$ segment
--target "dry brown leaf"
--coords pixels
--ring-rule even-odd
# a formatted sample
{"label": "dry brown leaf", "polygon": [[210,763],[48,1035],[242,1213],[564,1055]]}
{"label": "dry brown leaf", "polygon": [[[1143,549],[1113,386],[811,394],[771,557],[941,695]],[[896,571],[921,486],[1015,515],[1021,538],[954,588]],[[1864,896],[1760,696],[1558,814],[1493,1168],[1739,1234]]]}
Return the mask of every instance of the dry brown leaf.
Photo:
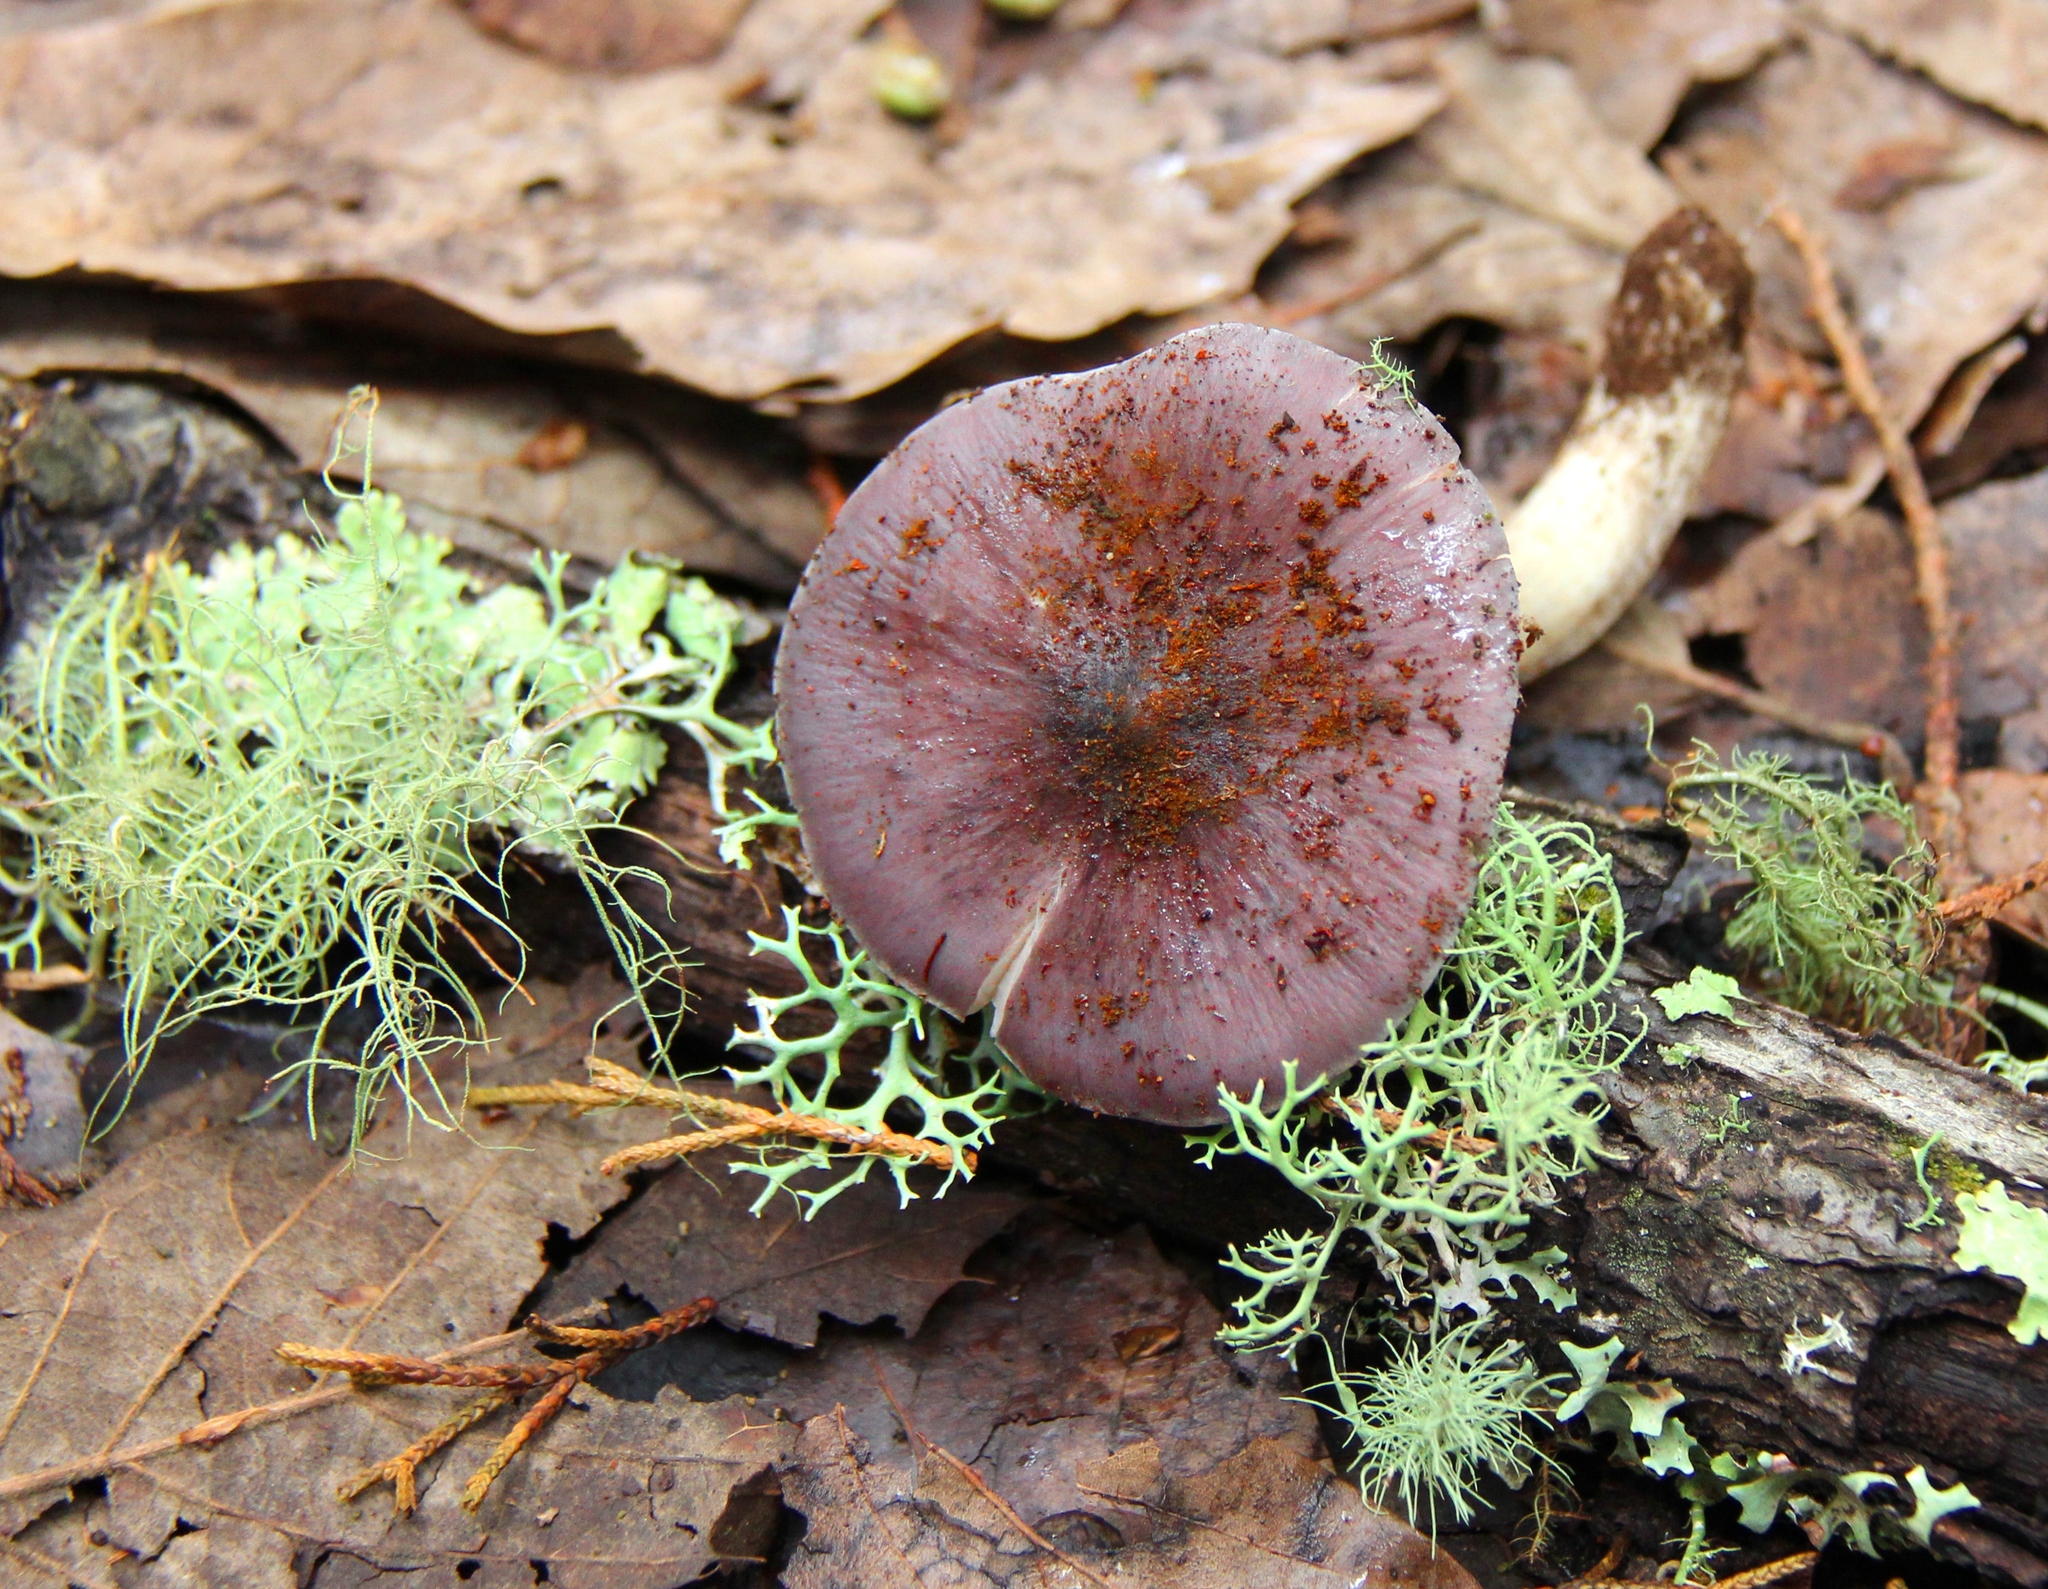
{"label": "dry brown leaf", "polygon": [[[1900,422],[1916,424],[1961,360],[1999,339],[2048,293],[2048,140],[1954,99],[1915,74],[1875,59],[1850,40],[1816,29],[1686,120],[1660,158],[1676,185],[1744,239],[1758,274],[1757,312],[1767,335],[1787,348],[1825,353],[1808,315],[1805,279],[1787,244],[1760,221],[1774,203],[1787,199],[1824,240],[1881,388]],[[1875,149],[1911,142],[1951,149],[1949,180],[1911,188],[1877,211],[1845,210],[1835,200]],[[1883,470],[1866,433],[1846,458],[1812,466],[1808,503],[1836,514],[1868,494]],[[1810,411],[1787,398],[1779,409],[1787,438],[1768,447],[1805,448]],[[1764,446],[1767,440],[1752,427],[1735,430],[1728,445]],[[1844,483],[1819,500],[1819,482],[1831,476]]]}
{"label": "dry brown leaf", "polygon": [[1990,483],[1943,503],[1939,516],[1950,544],[1955,607],[1964,625],[1960,646],[1963,673],[1963,709],[1966,716],[2009,718],[2048,707],[2048,581],[2048,471]]}
{"label": "dry brown leaf", "polygon": [[1712,583],[1689,596],[1683,615],[1689,632],[1745,636],[1744,657],[1748,671],[1764,690],[1826,715],[1866,720],[1917,739],[1923,724],[1924,631],[1914,601],[1911,562],[1901,526],[1886,514],[1865,508],[1837,521],[1797,548],[1768,535],[1750,541]]}
{"label": "dry brown leaf", "polygon": [[[455,360],[377,358],[327,345],[265,348],[216,306],[10,285],[0,290],[0,373],[26,380],[60,373],[142,375],[199,383],[255,417],[304,470],[324,466],[348,389],[367,377],[382,391],[374,460],[378,482],[403,496],[419,523],[467,548],[518,567],[537,545],[565,550],[608,566],[629,548],[673,557],[695,570],[741,577],[769,589],[787,589],[825,529],[822,511],[801,477],[805,458],[763,421],[641,379],[570,370],[549,379],[515,377]],[[581,426],[582,449],[538,459],[533,442],[562,426]]]}
{"label": "dry brown leaf", "polygon": [[1571,734],[1641,734],[1643,708],[1647,706],[1660,724],[1676,720],[1706,699],[1697,689],[1639,666],[1603,647],[1595,647],[1539,680],[1527,693],[1519,720],[1532,728]]}
{"label": "dry brown leaf", "polygon": [[1802,9],[1908,67],[1923,72],[1963,98],[1977,101],[2017,120],[2048,129],[2048,11],[2033,0],[1972,0],[1966,4],[1928,4],[1923,0],[1800,0]]}
{"label": "dry brown leaf", "polygon": [[[472,1583],[532,1583],[531,1560],[549,1560],[554,1583],[666,1589],[711,1565],[707,1536],[731,1487],[780,1451],[781,1433],[747,1434],[744,1405],[622,1404],[592,1392],[515,1462],[476,1518],[458,1510],[456,1481],[483,1453],[456,1447],[410,1520],[393,1518],[387,1492],[342,1504],[334,1485],[421,1435],[458,1403],[450,1392],[405,1391],[311,1399],[303,1413],[251,1424],[218,1444],[149,1449],[210,1417],[297,1400],[308,1380],[272,1355],[283,1339],[413,1353],[443,1351],[503,1329],[545,1269],[541,1246],[550,1226],[579,1234],[626,1191],[595,1166],[641,1127],[620,1117],[535,1115],[475,1127],[473,1138],[380,1125],[355,1161],[322,1149],[286,1120],[268,1128],[224,1125],[154,1142],[63,1207],[0,1218],[0,1293],[11,1300],[0,1326],[0,1523],[21,1549],[52,1554],[73,1529],[68,1514],[23,1530],[66,1493],[36,1476],[77,1463],[112,1473],[95,1519],[99,1571],[130,1553],[127,1583],[294,1583],[294,1559],[329,1549],[383,1566],[419,1568],[477,1560],[490,1570]],[[557,1071],[585,1045],[617,988],[595,975],[571,990],[535,986],[539,1007],[520,1006],[499,1037],[522,1055],[477,1065],[495,1081]]]}
{"label": "dry brown leaf", "polygon": [[[827,1341],[818,1363],[794,1367],[776,1397],[805,1422],[802,1440],[781,1474],[786,1501],[810,1521],[783,1579],[793,1589],[835,1589],[847,1583],[1078,1584],[1095,1580],[1168,1589],[1276,1589],[1315,1585],[1412,1583],[1468,1589],[1464,1571],[1403,1524],[1369,1510],[1323,1461],[1308,1409],[1280,1400],[1290,1380],[1279,1364],[1230,1357],[1214,1343],[1215,1311],[1136,1229],[1108,1239],[1041,1217],[989,1259],[991,1285],[955,1291],[912,1342]],[[1153,1352],[1120,1352],[1137,1331],[1157,1346]],[[932,1447],[973,1467],[979,1487]],[[1036,1546],[1018,1522],[1062,1554]]]}
{"label": "dry brown leaf", "polygon": [[725,44],[751,0],[469,0],[467,12],[481,29],[564,66],[622,72],[649,71],[709,59]]}
{"label": "dry brown leaf", "polygon": [[728,1154],[702,1155],[665,1175],[609,1223],[549,1294],[556,1309],[607,1300],[624,1287],[662,1312],[708,1294],[718,1297],[721,1323],[805,1348],[816,1344],[821,1313],[858,1326],[889,1316],[904,1333],[914,1335],[937,1300],[962,1278],[961,1264],[1026,1206],[1021,1198],[979,1184],[957,1188],[946,1196],[900,1206],[893,1180],[879,1175],[842,1193],[806,1222],[792,1199],[777,1199],[757,1218],[747,1211],[763,1185],[756,1177],[730,1174]]}
{"label": "dry brown leaf", "polygon": [[[1971,868],[1993,881],[2018,873],[2048,857],[2048,776],[2001,768],[1967,771],[1959,781]],[[2048,894],[2038,890],[2014,900],[1995,920],[2048,949]]]}
{"label": "dry brown leaf", "polygon": [[1539,0],[1508,0],[1501,32],[1516,46],[1558,57],[1569,65],[1606,127],[1639,149],[1649,150],[1663,134],[1686,91],[1695,83],[1728,81],[1740,77],[1784,38],[1788,23],[1784,0]]}
{"label": "dry brown leaf", "polygon": [[1424,131],[1417,143],[1452,184],[1489,195],[1555,223],[1587,241],[1624,254],[1680,202],[1674,188],[1635,148],[1606,129],[1566,65],[1540,56],[1505,56],[1482,37],[1466,36],[1441,52],[1438,65],[1452,99],[1449,112]]}
{"label": "dry brown leaf", "polygon": [[[1204,35],[1290,56],[1320,47],[1350,45],[1404,35],[1460,19],[1477,8],[1478,0],[1218,0],[1203,27]],[[1058,16],[1064,25],[1067,11],[1078,9],[1074,0],[1067,0]]]}
{"label": "dry brown leaf", "polygon": [[1269,317],[1358,355],[1377,337],[1412,338],[1447,317],[1468,316],[1594,351],[1627,249],[1678,202],[1673,188],[1640,153],[1603,127],[1566,67],[1551,59],[1503,56],[1482,34],[1470,30],[1438,48],[1438,68],[1452,96],[1451,108],[1414,139],[1333,186],[1325,196],[1351,241],[1298,254],[1264,285]]}
{"label": "dry brown leaf", "polygon": [[[1875,721],[1898,732],[1914,733],[1921,712],[1925,643],[1904,535],[1895,519],[1863,509],[1829,527],[1804,546],[1789,547],[1771,536],[1750,541],[1713,582],[1687,596],[1683,613],[1689,634],[1744,635],[1747,667],[1763,688],[1822,715]],[[2048,472],[1993,483],[1942,504],[1939,515],[1950,547],[1954,607],[1960,619],[1960,708],[1964,719],[2011,719],[2048,707],[2048,664],[2039,641],[2048,630],[2048,547],[2039,530],[2048,515]]]}
{"label": "dry brown leaf", "polygon": [[[2019,475],[2048,464],[2048,339],[2039,334],[2048,328],[2048,305],[2044,305],[2026,328],[2029,350],[1983,394],[1965,428],[1945,452],[1927,461],[1929,485],[1939,501],[1972,487],[1994,475]],[[1952,382],[1950,392],[1962,382]]]}
{"label": "dry brown leaf", "polygon": [[[754,397],[793,386],[837,397],[880,388],[971,333],[995,325],[1029,337],[1070,338],[1132,313],[1174,311],[1239,290],[1290,224],[1290,203],[1362,152],[1407,135],[1442,103],[1431,84],[1377,81],[1329,50],[1288,57],[1201,39],[1202,7],[1154,26],[1135,16],[1088,35],[1058,77],[1032,72],[976,107],[963,137],[946,149],[881,110],[870,88],[872,45],[853,38],[878,7],[757,0],[717,63],[620,80],[572,74],[485,39],[443,0],[252,0],[0,40],[0,200],[9,214],[0,267],[24,277],[78,266],[205,290],[355,275],[403,281],[501,326],[533,334],[615,327],[650,368],[726,396]],[[786,78],[797,59],[821,62],[792,115]]]}

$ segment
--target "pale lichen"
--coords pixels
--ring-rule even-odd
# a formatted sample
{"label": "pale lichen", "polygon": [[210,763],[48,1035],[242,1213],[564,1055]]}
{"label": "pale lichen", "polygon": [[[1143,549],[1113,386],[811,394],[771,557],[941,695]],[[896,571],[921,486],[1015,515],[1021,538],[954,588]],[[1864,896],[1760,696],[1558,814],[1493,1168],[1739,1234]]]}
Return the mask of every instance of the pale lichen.
{"label": "pale lichen", "polygon": [[[525,854],[567,871],[592,902],[659,1043],[682,1013],[681,957],[627,901],[622,886],[639,873],[601,859],[595,841],[652,782],[666,752],[659,728],[676,726],[704,746],[715,783],[771,750],[764,733],[727,722],[714,708],[745,618],[700,581],[631,557],[579,598],[564,587],[565,557],[536,557],[532,583],[485,590],[449,561],[449,543],[409,529],[397,498],[369,489],[343,504],[328,535],[223,550],[204,571],[158,556],[130,576],[87,575],[23,641],[9,665],[0,727],[0,819],[20,837],[20,871],[0,878],[18,907],[0,948],[8,963],[39,966],[60,942],[120,988],[128,1088],[167,1033],[248,1002],[281,1009],[298,1030],[302,1079],[337,1071],[354,1079],[357,1136],[392,1085],[421,1118],[452,1126],[459,1111],[428,1062],[476,1039],[483,1012],[447,954],[452,934],[482,945],[464,919],[501,928],[504,870]],[[339,1035],[344,1016],[368,1031]]]}

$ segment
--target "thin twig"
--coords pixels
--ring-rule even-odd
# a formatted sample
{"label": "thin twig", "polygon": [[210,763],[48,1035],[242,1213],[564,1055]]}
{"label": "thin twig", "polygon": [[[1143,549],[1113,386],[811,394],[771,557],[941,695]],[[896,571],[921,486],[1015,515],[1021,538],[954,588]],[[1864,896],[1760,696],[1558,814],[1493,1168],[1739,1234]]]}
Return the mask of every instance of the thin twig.
{"label": "thin twig", "polygon": [[[1761,1589],[1811,1568],[1818,1560],[1818,1552],[1804,1551],[1766,1565],[1716,1581],[1713,1589]],[[1570,1589],[1672,1589],[1664,1580],[1634,1580],[1622,1578],[1574,1580]]]}
{"label": "thin twig", "polygon": [[490,1393],[458,1412],[397,1455],[345,1481],[337,1493],[349,1500],[381,1481],[393,1483],[397,1511],[408,1514],[417,1504],[416,1467],[471,1427],[528,1390],[545,1385],[544,1394],[518,1421],[465,1485],[460,1503],[474,1513],[503,1469],[558,1412],[576,1387],[636,1351],[702,1323],[716,1311],[716,1302],[708,1296],[623,1330],[578,1329],[531,1319],[525,1332],[528,1339],[550,1342],[571,1341],[589,1347],[573,1359],[530,1364],[452,1365],[433,1359],[286,1343],[275,1349],[281,1359],[311,1370],[346,1373],[355,1390],[371,1390],[397,1384],[486,1388]]}
{"label": "thin twig", "polygon": [[1726,700],[1820,740],[1852,748],[1878,762],[1884,777],[1902,790],[1910,787],[1915,780],[1911,763],[1897,737],[1878,725],[1835,719],[1811,713],[1793,703],[1688,662],[1658,656],[1648,648],[1629,645],[1627,638],[1611,634],[1602,641],[1605,648],[1631,665]]}
{"label": "thin twig", "polygon": [[1910,440],[1886,407],[1860,343],[1846,315],[1823,246],[1794,209],[1781,202],[1770,217],[1800,255],[1807,275],[1811,311],[1831,346],[1850,397],[1876,433],[1894,491],[1903,512],[1914,561],[1916,593],[1928,631],[1925,779],[1914,795],[1928,812],[1929,837],[1941,867],[1946,891],[1956,893],[1969,886],[1959,790],[1960,752],[1957,649],[1946,542]]}
{"label": "thin twig", "polygon": [[1565,1580],[1556,1589],[1581,1589],[1590,1584],[1607,1581],[1624,1560],[1630,1543],[1628,1534],[1624,1531],[1617,1534],[1599,1559],[1588,1571]]}
{"label": "thin twig", "polygon": [[[144,1441],[112,1453],[55,1465],[0,1480],[0,1502],[12,1501],[105,1476],[117,1468],[131,1467],[178,1449],[213,1446],[241,1430],[297,1416],[345,1399],[356,1392],[351,1384],[344,1382],[208,1418],[172,1435]],[[437,1355],[428,1361],[446,1363],[505,1346],[524,1338],[526,1331],[513,1331],[475,1340]]]}
{"label": "thin twig", "polygon": [[443,911],[434,911],[436,916],[455,929],[490,970],[506,983],[510,989],[524,998],[529,1006],[537,1006],[537,1001],[517,977],[500,966],[482,943],[460,919],[454,908],[450,907]]}
{"label": "thin twig", "polygon": [[1942,903],[1937,913],[1950,924],[1973,924],[1995,917],[2014,901],[2034,891],[2048,886],[2048,857],[2025,869],[1975,887]]}
{"label": "thin twig", "polygon": [[[531,1409],[524,1413],[483,1464],[470,1476],[461,1493],[460,1502],[464,1510],[474,1513],[480,1508],[492,1484],[519,1451],[554,1418],[584,1376],[576,1374],[563,1374],[555,1381]],[[617,1358],[607,1356],[605,1367]]]}
{"label": "thin twig", "polygon": [[[593,1054],[585,1059],[590,1073],[589,1083],[557,1082],[473,1089],[467,1102],[473,1107],[566,1104],[578,1112],[624,1106],[658,1107],[725,1124],[716,1128],[675,1135],[622,1150],[601,1162],[602,1173],[610,1174],[662,1158],[684,1156],[731,1143],[769,1137],[795,1136],[837,1144],[848,1151],[902,1158],[950,1169],[956,1166],[955,1149],[945,1144],[886,1130],[871,1131],[839,1121],[782,1110],[769,1110],[728,1097],[657,1086],[631,1071]],[[977,1168],[977,1155],[962,1149],[956,1162],[970,1172]]]}
{"label": "thin twig", "polygon": [[818,502],[824,517],[828,534],[836,524],[837,518],[847,499],[847,494],[830,459],[824,453],[812,450],[805,474],[806,484]]}
{"label": "thin twig", "polygon": [[[1492,1153],[1499,1146],[1494,1140],[1460,1131],[1434,1129],[1412,1139],[1435,1149],[1454,1148],[1460,1151],[1480,1156]],[[1343,1113],[1356,1118],[1362,1113],[1357,1101],[1326,1093],[1319,1101],[1322,1108],[1329,1113]],[[1382,1130],[1393,1132],[1412,1122],[1400,1110],[1381,1108],[1371,1112]]]}
{"label": "thin twig", "polygon": [[514,1392],[496,1389],[456,1413],[434,1429],[382,1464],[363,1470],[337,1487],[337,1497],[346,1503],[381,1482],[391,1482],[394,1489],[394,1509],[399,1515],[410,1516],[418,1507],[417,1468],[474,1425],[514,1399]]}
{"label": "thin twig", "polygon": [[60,1200],[56,1193],[20,1164],[4,1145],[0,1145],[0,1201],[13,1201],[31,1207],[46,1208],[55,1206]]}
{"label": "thin twig", "polygon": [[52,967],[11,969],[0,974],[0,986],[8,992],[36,992],[83,985],[95,980],[89,968],[69,965],[57,965]]}

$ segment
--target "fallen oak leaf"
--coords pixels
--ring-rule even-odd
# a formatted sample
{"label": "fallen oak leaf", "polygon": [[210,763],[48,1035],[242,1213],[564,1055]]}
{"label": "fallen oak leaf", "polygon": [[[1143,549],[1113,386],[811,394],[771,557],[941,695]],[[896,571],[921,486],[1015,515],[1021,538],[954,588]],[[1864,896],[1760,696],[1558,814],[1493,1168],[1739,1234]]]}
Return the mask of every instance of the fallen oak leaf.
{"label": "fallen oak leaf", "polygon": [[[345,274],[398,280],[521,333],[616,331],[645,368],[728,398],[755,399],[795,386],[823,398],[879,390],[975,332],[997,326],[1036,340],[1064,340],[1136,313],[1185,309],[1242,288],[1292,225],[1291,203],[1359,155],[1408,135],[1444,103],[1433,84],[1384,80],[1326,48],[1291,55],[1216,38],[1211,5],[1071,36],[1073,59],[994,92],[944,158],[874,102],[864,30],[882,5],[755,0],[719,60],[635,83],[561,71],[483,38],[456,8],[428,0],[294,6],[261,1],[222,12],[113,18],[105,28],[39,31],[0,41],[0,72],[22,85],[0,130],[1,170],[65,170],[62,205],[34,184],[0,183],[20,217],[0,246],[7,274],[37,276],[73,263],[182,285],[253,286]],[[92,134],[74,125],[72,85],[112,75],[149,87],[147,133]],[[230,154],[214,123],[225,107],[272,130],[258,148]],[[805,137],[780,141],[776,117],[730,101],[756,89],[758,105],[804,102]],[[918,248],[898,248],[890,191],[930,217]],[[1167,59],[1202,65],[1160,76],[1157,95],[1132,88]]]}
{"label": "fallen oak leaf", "polygon": [[606,1223],[594,1242],[555,1279],[548,1297],[550,1307],[572,1307],[614,1299],[624,1289],[661,1312],[708,1291],[718,1295],[721,1325],[800,1348],[818,1344],[821,1315],[859,1326],[891,1318],[906,1336],[918,1335],[933,1304],[964,1279],[964,1263],[1017,1217],[1026,1200],[980,1181],[953,1189],[944,1199],[925,1198],[900,1207],[893,1185],[877,1181],[852,1187],[802,1220],[792,1203],[770,1219],[751,1214],[752,1181],[730,1175],[731,1161],[720,1154],[660,1177]]}
{"label": "fallen oak leaf", "polygon": [[[1370,1510],[1324,1459],[1312,1413],[1287,1397],[1294,1384],[1283,1364],[1220,1349],[1214,1306],[1135,1229],[1103,1238],[1040,1208],[976,1260],[989,1285],[955,1289],[909,1341],[824,1334],[816,1351],[790,1363],[770,1395],[802,1432],[778,1470],[786,1503],[808,1520],[802,1544],[783,1570],[788,1589],[835,1589],[846,1583],[972,1582],[1008,1589],[1074,1580],[1072,1567],[1047,1557],[1024,1528],[1118,1589],[1310,1589],[1319,1584],[1412,1589],[1470,1589],[1464,1570],[1404,1524]],[[1181,1333],[1178,1349],[1126,1359],[1117,1342],[1138,1318]],[[925,1445],[967,1455],[1002,1506]],[[874,1392],[877,1373],[884,1375],[900,1411]],[[1130,1497],[1129,1505],[1098,1503],[1089,1489]],[[915,1444],[896,1437],[914,1424]]]}

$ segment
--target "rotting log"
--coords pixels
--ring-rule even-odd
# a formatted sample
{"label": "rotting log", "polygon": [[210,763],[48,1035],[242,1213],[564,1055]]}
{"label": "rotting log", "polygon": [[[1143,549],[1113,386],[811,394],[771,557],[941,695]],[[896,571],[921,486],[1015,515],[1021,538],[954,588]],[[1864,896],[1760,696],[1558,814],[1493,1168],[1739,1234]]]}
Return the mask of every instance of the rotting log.
{"label": "rotting log", "polygon": [[[1966,1482],[1984,1507],[1941,1520],[1935,1536],[1993,1574],[2037,1588],[2048,1583],[2048,1346],[2023,1347],[2006,1328],[2020,1297],[2013,1281],[1956,1270],[1957,1192],[1989,1179],[2036,1203],[2048,1174],[2048,1102],[1887,1037],[1861,1037],[1766,1005],[1738,1004],[1736,1023],[1698,1016],[1673,1026],[1646,993],[1683,969],[1650,956],[1630,963],[1621,999],[1648,1022],[1647,1041],[1609,1078],[1611,1160],[1571,1188],[1556,1237],[1576,1258],[1579,1339],[1594,1324],[1643,1352],[1639,1375],[1671,1378],[1687,1396],[1686,1425],[1710,1449],[1769,1450],[1829,1471],[1926,1469],[1936,1483]],[[1819,1331],[1827,1318],[1840,1318],[1852,1345],[1828,1349],[1804,1374],[1786,1368],[1787,1333]],[[1942,1222],[1915,1229],[1928,1211],[1914,1152],[1939,1135],[1928,1164]]]}

